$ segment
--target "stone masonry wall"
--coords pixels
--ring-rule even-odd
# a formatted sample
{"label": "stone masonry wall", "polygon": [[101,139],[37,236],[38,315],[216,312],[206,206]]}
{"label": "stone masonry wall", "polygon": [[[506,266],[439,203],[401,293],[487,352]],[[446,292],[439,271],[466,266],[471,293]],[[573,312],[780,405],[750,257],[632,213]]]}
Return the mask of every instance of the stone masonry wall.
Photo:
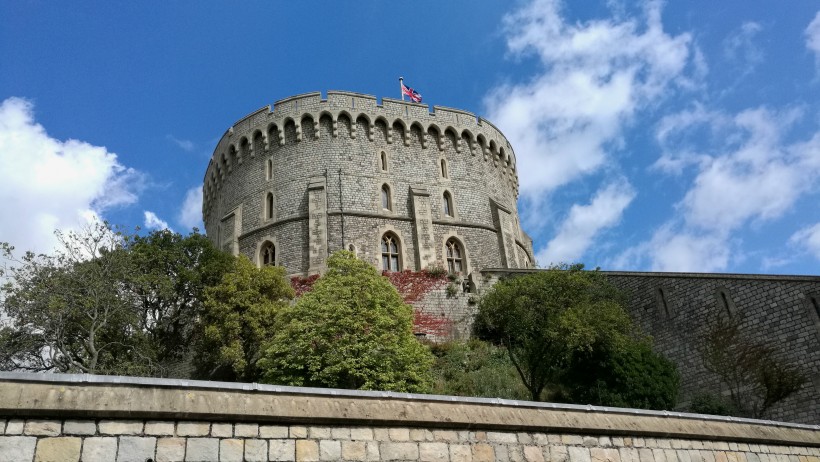
{"label": "stone masonry wall", "polygon": [[0,372],[0,462],[150,462],[183,461],[207,462],[276,461],[393,461],[482,462],[496,461],[559,462],[820,462],[820,426],[636,410],[382,392],[314,389],[264,385],[81,375],[12,373]]}

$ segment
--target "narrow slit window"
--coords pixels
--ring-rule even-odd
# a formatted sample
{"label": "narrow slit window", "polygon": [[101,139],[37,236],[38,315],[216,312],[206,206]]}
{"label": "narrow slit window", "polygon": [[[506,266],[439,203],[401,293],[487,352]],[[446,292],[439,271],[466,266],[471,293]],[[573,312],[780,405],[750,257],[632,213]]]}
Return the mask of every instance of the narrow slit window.
{"label": "narrow slit window", "polygon": [[392,210],[392,206],[390,194],[390,190],[389,186],[385,184],[381,189],[381,201],[382,209],[388,210]]}
{"label": "narrow slit window", "polygon": [[445,216],[452,217],[452,198],[449,192],[444,192],[443,197],[443,212]]}
{"label": "narrow slit window", "polygon": [[266,165],[266,179],[271,181],[272,177],[273,169],[272,160],[268,158]]}
{"label": "narrow slit window", "polygon": [[387,156],[386,154],[383,150],[380,155],[380,167],[381,171],[385,172],[388,170],[387,167]]}
{"label": "narrow slit window", "polygon": [[812,296],[811,298],[810,296],[810,303],[811,303],[818,318],[819,320],[820,318],[820,303],[819,303],[817,298]]}
{"label": "narrow slit window", "polygon": [[265,218],[268,220],[272,219],[274,214],[274,199],[272,193],[268,193],[266,196],[265,209]]}
{"label": "narrow slit window", "polygon": [[663,288],[658,288],[657,291],[659,305],[663,312],[667,317],[671,317],[673,315],[670,311],[665,292]]}
{"label": "narrow slit window", "polygon": [[447,166],[445,158],[440,160],[440,164],[441,176],[444,178],[448,178]]}

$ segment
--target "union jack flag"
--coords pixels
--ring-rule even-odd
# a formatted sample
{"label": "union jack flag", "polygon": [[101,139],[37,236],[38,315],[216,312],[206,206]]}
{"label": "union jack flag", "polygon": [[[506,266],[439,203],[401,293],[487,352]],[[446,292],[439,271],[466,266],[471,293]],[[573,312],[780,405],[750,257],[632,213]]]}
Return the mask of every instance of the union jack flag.
{"label": "union jack flag", "polygon": [[422,102],[422,96],[415,90],[407,86],[402,82],[401,85],[403,93],[409,97],[411,101],[419,103]]}

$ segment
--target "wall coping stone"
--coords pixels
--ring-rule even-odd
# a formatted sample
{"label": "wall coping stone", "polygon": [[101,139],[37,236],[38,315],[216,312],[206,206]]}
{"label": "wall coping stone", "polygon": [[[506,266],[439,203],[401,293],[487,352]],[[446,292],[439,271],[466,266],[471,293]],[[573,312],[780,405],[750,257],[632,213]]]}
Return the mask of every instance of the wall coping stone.
{"label": "wall coping stone", "polygon": [[[772,280],[802,282],[820,282],[820,276],[808,275],[785,275],[763,274],[725,273],[703,273],[681,272],[652,272],[630,271],[602,271],[599,273],[609,276],[631,276],[669,278],[685,278],[718,279],[755,280]],[[519,269],[513,268],[486,268],[481,270],[482,273],[490,273],[523,274],[543,271],[546,269],[540,268]]]}
{"label": "wall coping stone", "polygon": [[191,420],[271,422],[447,428],[517,431],[538,431],[700,439],[743,442],[820,446],[820,426],[730,417],[712,416],[673,412],[509,400],[497,398],[474,398],[389,392],[310,388],[260,384],[78,374],[40,374],[20,372],[0,372],[0,415],[20,417],[163,419]]}

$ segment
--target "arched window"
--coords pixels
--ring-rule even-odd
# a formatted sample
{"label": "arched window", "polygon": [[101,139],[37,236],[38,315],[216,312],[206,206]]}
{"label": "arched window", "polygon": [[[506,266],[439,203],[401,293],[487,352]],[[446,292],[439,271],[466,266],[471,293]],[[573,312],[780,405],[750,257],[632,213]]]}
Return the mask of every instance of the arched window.
{"label": "arched window", "polygon": [[387,156],[386,154],[383,150],[380,154],[380,170],[385,173],[388,169],[387,162]]}
{"label": "arched window", "polygon": [[384,184],[381,189],[381,200],[382,208],[386,210],[392,210],[392,203],[390,193],[390,189],[388,185]]}
{"label": "arched window", "polygon": [[269,220],[273,219],[274,213],[274,198],[273,193],[268,192],[266,196],[265,205],[265,219]]}
{"label": "arched window", "polygon": [[441,159],[440,162],[440,166],[441,176],[444,178],[448,178],[447,166],[446,161],[445,159]]}
{"label": "arched window", "polygon": [[266,163],[266,179],[271,181],[273,173],[273,169],[272,160],[268,159]]}
{"label": "arched window", "polygon": [[400,255],[399,257],[400,244],[397,237],[391,233],[386,233],[382,238],[381,246],[382,260],[382,266],[384,271],[400,271]]}
{"label": "arched window", "polygon": [[449,217],[453,216],[452,211],[452,198],[449,192],[445,191],[443,194],[443,211],[444,215]]}
{"label": "arched window", "polygon": [[459,273],[463,271],[463,250],[460,243],[454,238],[449,238],[446,243],[446,257],[449,273]]}
{"label": "arched window", "polygon": [[275,247],[273,243],[269,242],[265,242],[262,246],[260,252],[260,260],[263,266],[272,266],[276,264],[276,258]]}

